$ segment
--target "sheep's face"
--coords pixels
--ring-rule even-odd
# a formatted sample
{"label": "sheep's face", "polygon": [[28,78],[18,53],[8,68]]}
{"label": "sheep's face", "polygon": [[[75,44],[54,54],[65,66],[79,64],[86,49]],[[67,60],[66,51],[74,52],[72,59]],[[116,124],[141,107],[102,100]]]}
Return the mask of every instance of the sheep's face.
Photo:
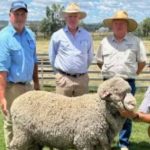
{"label": "sheep's face", "polygon": [[112,78],[108,80],[103,82],[103,83],[99,88],[98,93],[101,99],[107,101],[105,102],[109,102],[112,105],[118,109],[124,110],[125,109],[131,111],[135,109],[136,105],[136,101],[134,97],[131,93],[131,89],[129,84],[126,81],[119,77],[115,77],[113,78]]}

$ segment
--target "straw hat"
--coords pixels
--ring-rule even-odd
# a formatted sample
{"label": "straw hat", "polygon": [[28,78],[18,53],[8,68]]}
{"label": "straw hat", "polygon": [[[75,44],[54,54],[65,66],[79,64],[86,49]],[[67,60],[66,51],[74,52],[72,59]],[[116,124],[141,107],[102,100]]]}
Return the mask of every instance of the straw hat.
{"label": "straw hat", "polygon": [[62,14],[63,12],[63,16],[66,14],[75,13],[79,13],[80,15],[80,19],[82,19],[86,17],[86,13],[82,11],[81,10],[79,6],[75,3],[71,3],[65,8],[67,9],[63,10]]}
{"label": "straw hat", "polygon": [[127,20],[128,24],[128,31],[130,32],[134,31],[137,27],[137,22],[133,19],[128,17],[128,13],[126,11],[120,10],[119,11],[118,10],[112,18],[104,19],[103,22],[107,27],[111,28],[112,24],[113,19],[114,20],[119,20],[117,19],[121,20],[119,19],[123,20]]}

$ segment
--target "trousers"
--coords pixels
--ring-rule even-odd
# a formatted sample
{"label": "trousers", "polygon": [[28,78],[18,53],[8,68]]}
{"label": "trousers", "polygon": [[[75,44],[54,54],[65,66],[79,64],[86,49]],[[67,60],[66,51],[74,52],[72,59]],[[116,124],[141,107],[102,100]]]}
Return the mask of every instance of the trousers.
{"label": "trousers", "polygon": [[6,116],[4,116],[4,136],[5,140],[6,150],[10,150],[10,143],[12,139],[13,135],[12,128],[12,123],[10,115],[10,109],[13,102],[15,98],[24,93],[33,89],[32,85],[30,84],[18,84],[8,83],[7,86],[6,90],[5,94],[6,92],[7,107],[8,111],[8,115]]}
{"label": "trousers", "polygon": [[[129,140],[132,130],[132,123],[131,119],[126,119],[125,123],[124,124],[122,129],[119,134],[119,147],[129,147]],[[126,81],[128,82],[131,88],[131,92],[134,96],[136,91],[135,79],[127,79]]]}

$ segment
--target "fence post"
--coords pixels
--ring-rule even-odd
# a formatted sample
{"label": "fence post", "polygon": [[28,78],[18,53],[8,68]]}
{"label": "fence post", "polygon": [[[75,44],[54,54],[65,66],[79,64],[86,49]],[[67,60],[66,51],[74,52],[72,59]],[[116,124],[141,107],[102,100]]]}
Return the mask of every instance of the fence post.
{"label": "fence post", "polygon": [[43,57],[41,60],[41,84],[43,90],[44,84],[44,66]]}

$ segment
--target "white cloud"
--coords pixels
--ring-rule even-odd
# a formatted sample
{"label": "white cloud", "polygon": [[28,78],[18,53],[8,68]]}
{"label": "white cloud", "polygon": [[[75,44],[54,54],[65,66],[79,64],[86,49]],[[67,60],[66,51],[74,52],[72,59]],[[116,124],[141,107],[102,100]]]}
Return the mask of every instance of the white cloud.
{"label": "white cloud", "polygon": [[[82,9],[88,13],[88,15],[85,20],[87,22],[94,22],[101,21],[105,18],[110,17],[114,14],[115,11],[119,9],[123,9],[127,11],[129,15],[130,16],[138,21],[142,21],[144,18],[149,17],[150,17],[150,0],[119,0],[121,1],[115,0],[85,0],[87,1],[81,0],[73,0],[76,2],[80,5]],[[64,6],[65,6],[70,2],[72,2],[72,0],[25,0],[23,1],[27,2],[29,10],[28,19],[31,20],[37,20],[35,19],[41,20],[45,15],[45,10],[46,6],[50,6],[54,3],[58,3]],[[8,20],[8,16],[10,4],[13,1],[11,0],[0,0],[0,7],[1,5],[0,12],[0,20],[4,20],[2,19]]]}

